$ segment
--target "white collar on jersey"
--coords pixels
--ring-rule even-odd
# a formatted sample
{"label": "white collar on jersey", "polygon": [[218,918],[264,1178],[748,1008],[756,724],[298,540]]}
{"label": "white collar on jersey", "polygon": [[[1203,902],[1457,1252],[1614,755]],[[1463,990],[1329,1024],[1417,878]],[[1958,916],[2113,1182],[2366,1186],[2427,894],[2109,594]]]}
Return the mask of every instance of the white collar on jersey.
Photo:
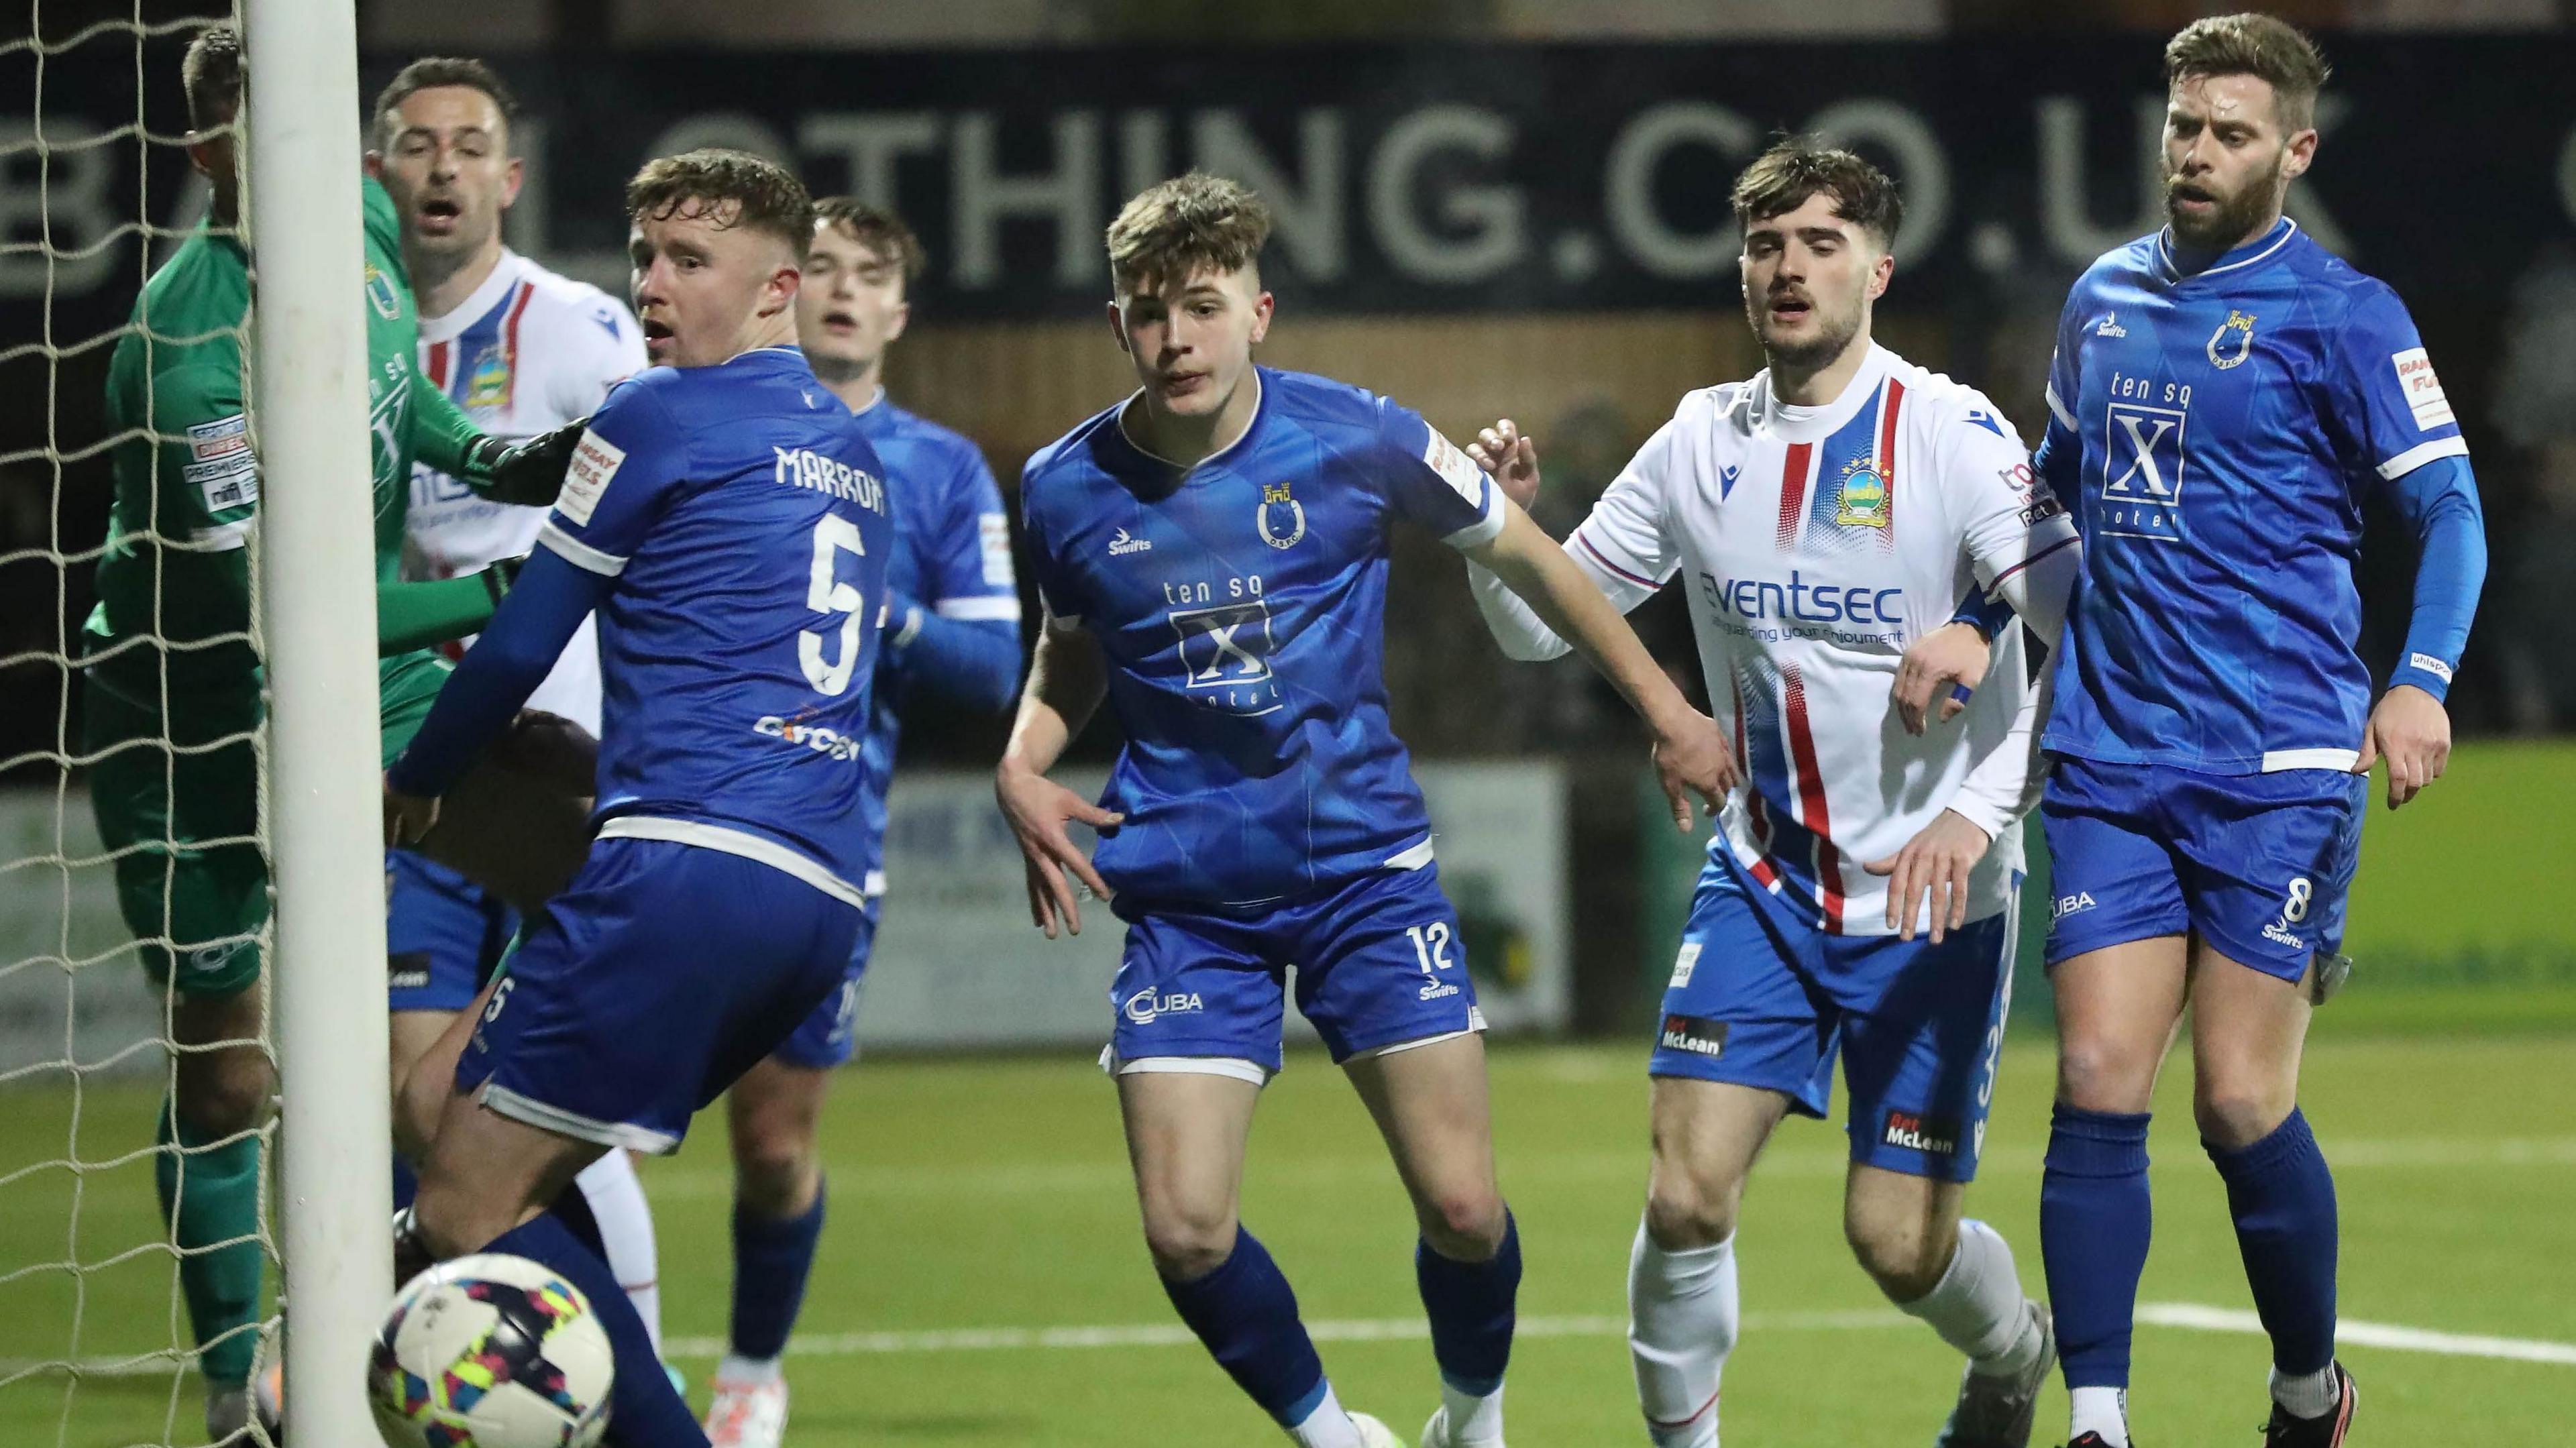
{"label": "white collar on jersey", "polygon": [[523,278],[527,265],[525,258],[505,246],[491,272],[464,301],[447,313],[435,318],[423,314],[418,319],[421,341],[433,344],[453,341],[491,312]]}
{"label": "white collar on jersey", "polygon": [[874,390],[873,394],[867,402],[851,410],[851,416],[856,417],[862,416],[874,410],[877,406],[885,401],[887,394],[886,390],[881,383]]}
{"label": "white collar on jersey", "polygon": [[1818,441],[1834,433],[1874,397],[1895,356],[1873,340],[1860,367],[1833,402],[1818,406],[1794,406],[1780,401],[1772,388],[1769,368],[1758,374],[1751,389],[1753,405],[1749,419],[1752,426],[1792,441]]}
{"label": "white collar on jersey", "polygon": [[1127,411],[1142,399],[1145,390],[1140,387],[1119,405],[1114,421],[1121,439],[1131,448],[1142,456],[1177,470],[1191,471],[1211,465],[1243,446],[1259,425],[1266,402],[1266,392],[1257,366],[1251,369],[1251,379],[1257,389],[1253,415],[1236,439],[1192,465],[1166,458],[1146,448],[1127,427]]}
{"label": "white collar on jersey", "polygon": [[[2155,254],[2167,280],[2179,282],[2223,273],[2252,265],[2269,257],[2288,244],[2299,229],[2295,220],[2284,215],[2266,236],[2228,253],[2223,253],[2217,263],[2190,273],[2183,273],[2176,258],[2171,227],[2164,228],[2157,233]],[[2237,259],[2230,261],[2223,258],[2233,255]]]}

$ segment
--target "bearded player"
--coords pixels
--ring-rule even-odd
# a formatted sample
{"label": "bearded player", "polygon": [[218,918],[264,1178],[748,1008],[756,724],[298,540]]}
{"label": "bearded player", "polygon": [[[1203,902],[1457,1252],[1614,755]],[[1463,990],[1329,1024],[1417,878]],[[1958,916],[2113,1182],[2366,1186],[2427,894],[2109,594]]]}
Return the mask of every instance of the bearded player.
{"label": "bearded player", "polygon": [[[1690,393],[1570,537],[1568,552],[1622,610],[1684,577],[1708,686],[1745,762],[1746,788],[1728,801],[1685,926],[1651,1061],[1652,1165],[1629,1278],[1633,1366],[1650,1437],[1661,1448],[1716,1448],[1720,1375],[1740,1328],[1735,1243],[1739,1202],[1758,1153],[1787,1114],[1825,1115],[1838,1056],[1850,1095],[1845,1236],[1878,1288],[1968,1359],[1942,1448],[2024,1448],[2053,1353],[2047,1310],[2026,1297],[2005,1239],[1961,1210],[1981,1152],[2015,954],[2022,818],[2036,798],[2041,690],[2026,681],[2026,641],[2056,641],[2080,551],[2062,509],[2032,475],[2025,449],[1982,395],[1881,349],[1870,337],[1874,302],[1890,282],[1901,203],[1888,177],[1851,153],[1788,140],[1755,161],[1734,186],[1746,312],[1769,365],[1752,379]],[[1888,728],[1887,697],[1912,645],[1946,623],[1963,592],[2002,600],[1993,682],[1932,727]],[[1481,571],[1476,595],[1497,638],[1514,658],[1554,658],[1565,645]],[[1473,449],[1517,502],[1537,493],[1536,450],[1505,421]]]}
{"label": "bearded player", "polygon": [[[905,702],[926,698],[993,713],[1008,707],[1018,679],[1021,613],[999,488],[974,443],[895,404],[883,386],[884,359],[911,319],[909,288],[924,266],[922,245],[900,217],[850,197],[822,198],[797,300],[798,340],[818,379],[850,409],[888,470],[895,542],[888,570],[888,623],[864,742],[872,784],[861,805],[870,855],[864,882],[873,912],[887,887],[882,861],[887,799]],[[819,1119],[833,1069],[849,1061],[868,938],[864,936],[843,984],[781,1048],[746,1074],[726,1096],[736,1187],[732,1232],[734,1276],[727,1352],[716,1370],[706,1427],[717,1448],[778,1448],[788,1415],[788,1391],[781,1360],[803,1299],[824,1224],[827,1187],[818,1151]]]}
{"label": "bearded player", "polygon": [[[2102,256],[2064,305],[2047,394],[2052,420],[2037,463],[2085,533],[2085,568],[2056,675],[2056,706],[2043,742],[2056,759],[2042,803],[2056,894],[2048,951],[2061,1045],[2057,1100],[2042,1195],[2042,1241],[2078,1448],[2127,1448],[2131,1333],[2151,1225],[2146,1144],[2153,1085],[2187,1002],[2192,1022],[2195,1126],[2226,1190],[2248,1282],[2272,1349],[2270,1448],[2325,1448],[2345,1441],[2358,1393],[2335,1356],[2337,1230],[2335,1183],[2298,1103],[2299,1060],[2312,1013],[2350,967],[2339,955],[2371,767],[2384,759],[2392,810],[2442,774],[2451,738],[2443,700],[2465,645],[2486,565],[2482,516],[2465,442],[2410,316],[2390,288],[2331,255],[2282,214],[2287,187],[2314,162],[2324,60],[2307,36],[2270,16],[2240,14],[2195,22],[2165,50],[2167,228]],[[2362,502],[2374,493],[2391,505],[2420,550],[2405,653],[2376,700],[2357,640]]]}

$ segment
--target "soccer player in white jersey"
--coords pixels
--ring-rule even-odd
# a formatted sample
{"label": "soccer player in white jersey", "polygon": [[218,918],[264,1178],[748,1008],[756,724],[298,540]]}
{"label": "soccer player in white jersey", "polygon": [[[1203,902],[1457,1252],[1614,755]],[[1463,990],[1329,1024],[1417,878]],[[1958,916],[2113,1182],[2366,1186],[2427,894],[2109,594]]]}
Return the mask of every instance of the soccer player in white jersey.
{"label": "soccer player in white jersey", "polygon": [[[1855,155],[1792,139],[1759,158],[1734,186],[1746,310],[1769,366],[1750,380],[1689,393],[1570,537],[1568,551],[1623,610],[1682,575],[1713,706],[1742,759],[1745,783],[1727,801],[1683,934],[1651,1061],[1653,1172],[1631,1263],[1632,1356],[1648,1432],[1659,1448],[1714,1448],[1720,1371],[1738,1333],[1734,1226],[1749,1167],[1784,1115],[1825,1116],[1838,1052],[1851,1098],[1844,1228],[1861,1264],[1887,1296],[1969,1358],[1956,1406],[1936,1442],[1956,1448],[2022,1448],[2054,1352],[2048,1311],[2023,1293],[2005,1240],[1960,1211],[1980,1151],[2009,990],[2022,856],[2016,826],[2036,797],[2038,691],[2027,682],[2024,631],[2054,644],[2080,551],[2071,527],[1998,412],[1976,391],[1909,363],[1871,341],[1871,305],[1888,284],[1901,205],[1889,179]],[[1963,709],[1917,733],[1890,719],[1889,693],[1908,648],[1972,591],[2000,594],[2023,622],[1999,629],[1993,673]],[[1475,592],[1496,637],[1515,658],[1553,658],[1565,645],[1481,571]],[[1539,486],[1535,448],[1503,421],[1471,451],[1523,503]]]}
{"label": "soccer player in white jersey", "polygon": [[[647,365],[641,332],[625,305],[595,287],[557,276],[505,246],[501,219],[519,191],[523,163],[512,151],[513,96],[499,76],[477,59],[424,58],[401,70],[377,98],[368,164],[396,202],[406,263],[419,304],[421,372],[492,435],[512,439],[548,431],[595,411],[611,386]],[[389,968],[393,1080],[397,1084],[477,992],[517,929],[516,913],[491,893],[409,849],[388,852]],[[548,509],[491,502],[440,471],[414,465],[405,569],[423,579],[456,576],[527,556]],[[659,1341],[656,1243],[649,1208],[627,1153],[612,1150],[584,1172],[578,1185],[621,1283]],[[595,626],[586,620],[530,703],[596,734],[600,721],[600,679]]]}

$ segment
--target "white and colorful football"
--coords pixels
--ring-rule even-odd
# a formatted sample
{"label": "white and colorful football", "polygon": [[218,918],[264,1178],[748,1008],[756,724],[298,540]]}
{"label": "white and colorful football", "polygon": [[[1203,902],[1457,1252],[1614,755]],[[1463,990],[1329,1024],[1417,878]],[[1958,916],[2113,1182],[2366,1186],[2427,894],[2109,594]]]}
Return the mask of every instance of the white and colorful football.
{"label": "white and colorful football", "polygon": [[488,1254],[459,1258],[422,1273],[399,1292],[369,1359],[369,1393],[380,1431],[390,1448],[594,1448],[605,1430],[614,1371],[611,1344],[582,1291],[540,1263],[515,1256]]}

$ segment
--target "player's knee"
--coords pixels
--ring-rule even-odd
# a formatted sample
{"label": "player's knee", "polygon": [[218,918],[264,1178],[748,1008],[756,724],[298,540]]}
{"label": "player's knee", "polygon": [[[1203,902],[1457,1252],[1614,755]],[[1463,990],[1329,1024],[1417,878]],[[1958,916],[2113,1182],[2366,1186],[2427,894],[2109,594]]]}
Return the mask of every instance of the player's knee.
{"label": "player's knee", "polygon": [[781,1218],[800,1215],[809,1205],[820,1178],[819,1162],[813,1141],[780,1131],[749,1138],[737,1138],[736,1156],[737,1198],[743,1205],[762,1215]]}
{"label": "player's knee", "polygon": [[1421,1236],[1434,1252],[1456,1261],[1481,1261],[1489,1259],[1500,1247],[1505,1230],[1506,1212],[1502,1197],[1492,1189],[1477,1189],[1437,1193],[1416,1204]]}
{"label": "player's knee", "polygon": [[2205,1143],[2227,1150],[2241,1149],[2262,1140],[2280,1126],[2294,1106],[2294,1093],[2263,1083],[2225,1083],[2196,1093],[2194,1105],[2195,1122]]}
{"label": "player's knee", "polygon": [[2149,1109],[2159,1055],[2143,1055],[2122,1043],[2085,1039],[2069,1039],[2061,1042],[2058,1075],[2058,1101],[2081,1110],[2108,1113],[2137,1113]]}
{"label": "player's knee", "polygon": [[1659,1162],[1649,1193],[1645,1216],[1646,1234],[1656,1245],[1667,1250],[1687,1250],[1715,1245],[1730,1236],[1736,1227],[1738,1193],[1695,1173],[1668,1170]]}
{"label": "player's knee", "polygon": [[274,1093],[274,1079],[265,1055],[255,1049],[227,1049],[184,1057],[173,1105],[180,1119],[196,1134],[210,1139],[257,1129],[267,1121]]}
{"label": "player's knee", "polygon": [[1148,1209],[1144,1225],[1147,1246],[1158,1274],[1171,1282],[1197,1281],[1220,1268],[1233,1253],[1238,1229],[1233,1210],[1215,1205],[1164,1203]]}
{"label": "player's knee", "polygon": [[1955,1236],[1936,1233],[1926,1224],[1847,1215],[1845,1225],[1846,1240],[1860,1265],[1891,1300],[1901,1303],[1917,1301],[1938,1286],[1955,1248]]}

